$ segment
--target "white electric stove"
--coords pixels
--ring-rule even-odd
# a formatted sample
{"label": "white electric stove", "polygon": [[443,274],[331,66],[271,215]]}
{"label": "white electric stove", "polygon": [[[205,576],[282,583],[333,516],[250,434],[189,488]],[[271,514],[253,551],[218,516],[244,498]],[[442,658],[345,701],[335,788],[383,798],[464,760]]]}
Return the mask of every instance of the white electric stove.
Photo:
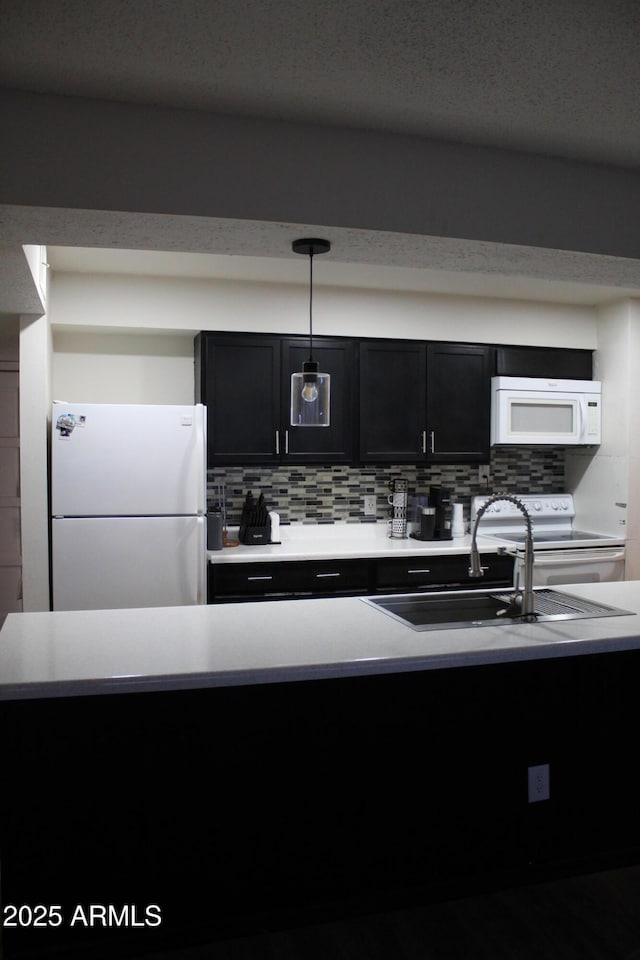
{"label": "white electric stove", "polygon": [[[534,574],[534,585],[624,580],[625,539],[603,533],[584,531],[574,527],[575,505],[571,494],[515,494],[527,510],[532,520],[535,553]],[[523,558],[521,552],[525,539],[525,520],[519,509],[509,501],[496,501],[488,506],[478,524],[478,533],[498,539],[513,550],[516,558],[515,575],[521,579]],[[472,498],[471,521],[473,527],[478,511],[491,497],[481,496]]]}

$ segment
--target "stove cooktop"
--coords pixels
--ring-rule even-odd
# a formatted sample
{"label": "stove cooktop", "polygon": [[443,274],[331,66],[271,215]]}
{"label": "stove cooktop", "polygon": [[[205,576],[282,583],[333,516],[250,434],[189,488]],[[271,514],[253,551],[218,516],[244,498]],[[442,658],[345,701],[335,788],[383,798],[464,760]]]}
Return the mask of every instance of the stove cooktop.
{"label": "stove cooktop", "polygon": [[[534,544],[543,543],[574,543],[578,545],[586,541],[605,541],[610,542],[613,538],[603,534],[591,533],[573,530],[566,532],[552,532],[536,533],[534,528]],[[525,534],[506,533],[500,536],[500,539],[508,540],[515,543],[524,543],[526,538]]]}
{"label": "stove cooktop", "polygon": [[[623,537],[574,529],[575,507],[571,494],[517,495],[529,514],[533,527],[534,548],[539,549],[567,549],[592,548],[625,545]],[[509,500],[498,499],[486,505],[478,525],[478,533],[520,547],[526,540],[524,519],[519,508]],[[488,497],[473,497],[471,517],[473,521]]]}

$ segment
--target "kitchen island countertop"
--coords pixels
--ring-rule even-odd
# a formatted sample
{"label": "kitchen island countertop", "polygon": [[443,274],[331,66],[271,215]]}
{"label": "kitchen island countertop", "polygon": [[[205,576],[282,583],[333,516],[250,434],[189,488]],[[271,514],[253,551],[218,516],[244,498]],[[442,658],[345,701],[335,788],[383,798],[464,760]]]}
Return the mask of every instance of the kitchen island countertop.
{"label": "kitchen island countertop", "polygon": [[415,631],[355,597],[116,610],[9,614],[0,633],[0,699],[6,700],[164,690],[176,690],[424,670],[627,650],[640,648],[640,581],[566,586],[558,589],[629,611],[634,615],[554,622]]}

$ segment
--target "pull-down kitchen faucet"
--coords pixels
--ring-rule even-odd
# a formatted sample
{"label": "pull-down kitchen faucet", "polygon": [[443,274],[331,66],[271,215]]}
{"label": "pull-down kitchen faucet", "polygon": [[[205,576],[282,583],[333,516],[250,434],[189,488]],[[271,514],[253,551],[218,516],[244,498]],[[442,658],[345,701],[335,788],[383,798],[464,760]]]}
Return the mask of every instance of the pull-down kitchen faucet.
{"label": "pull-down kitchen faucet", "polygon": [[478,578],[484,575],[477,547],[477,534],[478,522],[490,504],[500,501],[506,501],[514,504],[522,513],[526,522],[526,532],[524,562],[524,589],[522,593],[522,617],[528,620],[536,620],[533,586],[533,571],[534,557],[533,532],[531,518],[525,506],[517,497],[507,494],[499,494],[491,497],[481,506],[477,513],[473,528],[470,555],[469,577]]}

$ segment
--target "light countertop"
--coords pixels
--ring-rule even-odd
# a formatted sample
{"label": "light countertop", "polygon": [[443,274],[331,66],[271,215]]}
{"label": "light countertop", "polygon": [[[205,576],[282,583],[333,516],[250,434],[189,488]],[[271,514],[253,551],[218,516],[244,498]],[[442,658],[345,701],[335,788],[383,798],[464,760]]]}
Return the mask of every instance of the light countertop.
{"label": "light countertop", "polygon": [[567,586],[567,592],[627,610],[636,615],[532,624],[515,624],[418,632],[377,610],[359,597],[317,599],[120,610],[9,614],[0,633],[0,699],[14,700],[34,698],[200,688],[444,668],[634,649],[640,649],[640,581]]}
{"label": "light countertop", "polygon": [[[469,534],[450,540],[421,541],[410,537],[404,539],[388,537],[387,523],[341,523],[331,524],[294,524],[280,527],[281,544],[241,545],[208,552],[209,563],[237,563],[275,561],[279,560],[296,561],[324,559],[371,558],[387,557],[392,558],[469,553],[471,538]],[[478,537],[478,545],[481,552],[495,552],[498,545],[494,538]],[[229,535],[237,537],[237,528],[230,528]]]}

